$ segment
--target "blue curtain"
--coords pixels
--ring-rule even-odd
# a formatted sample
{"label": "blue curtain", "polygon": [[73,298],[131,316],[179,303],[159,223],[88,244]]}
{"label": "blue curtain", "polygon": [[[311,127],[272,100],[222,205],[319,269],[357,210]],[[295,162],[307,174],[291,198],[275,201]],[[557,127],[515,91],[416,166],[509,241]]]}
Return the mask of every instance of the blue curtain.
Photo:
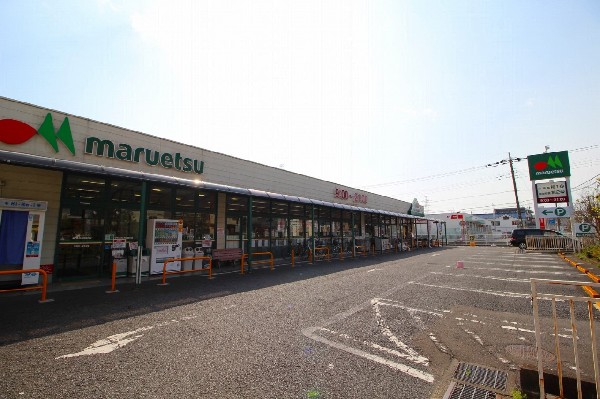
{"label": "blue curtain", "polygon": [[22,265],[25,247],[25,242],[28,219],[28,211],[2,211],[2,212],[0,223],[0,264],[9,265]]}

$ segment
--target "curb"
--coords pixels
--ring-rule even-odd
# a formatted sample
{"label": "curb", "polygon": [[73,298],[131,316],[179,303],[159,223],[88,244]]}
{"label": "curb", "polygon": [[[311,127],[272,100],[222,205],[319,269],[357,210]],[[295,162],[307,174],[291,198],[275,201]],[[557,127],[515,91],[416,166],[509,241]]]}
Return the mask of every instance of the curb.
{"label": "curb", "polygon": [[[587,275],[590,279],[596,283],[600,283],[600,277],[596,275],[586,268],[581,264],[574,261],[566,257],[565,253],[559,252],[558,255],[566,261],[576,268],[581,272]],[[590,297],[595,298],[600,298],[600,294],[592,288],[584,285],[583,289]]]}

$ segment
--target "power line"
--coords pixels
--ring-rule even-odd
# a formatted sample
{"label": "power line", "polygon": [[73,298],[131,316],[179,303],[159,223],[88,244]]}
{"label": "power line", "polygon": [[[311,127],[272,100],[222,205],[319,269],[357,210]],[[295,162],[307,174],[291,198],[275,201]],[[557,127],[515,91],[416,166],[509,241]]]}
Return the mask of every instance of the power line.
{"label": "power line", "polygon": [[589,186],[581,187],[581,186],[595,179],[600,176],[600,174],[597,174],[597,175],[585,181],[572,189],[572,191],[578,190],[593,186],[597,182],[594,182],[588,185]]}

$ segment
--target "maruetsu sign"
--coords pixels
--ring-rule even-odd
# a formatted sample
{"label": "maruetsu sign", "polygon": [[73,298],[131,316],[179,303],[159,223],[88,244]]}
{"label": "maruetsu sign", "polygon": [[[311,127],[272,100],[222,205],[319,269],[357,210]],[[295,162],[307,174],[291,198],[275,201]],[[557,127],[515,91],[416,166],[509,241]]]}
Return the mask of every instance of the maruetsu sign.
{"label": "maruetsu sign", "polygon": [[568,154],[567,150],[562,152],[544,153],[543,154],[531,155],[527,157],[529,169],[530,180],[539,180],[550,179],[558,177],[566,177],[570,176],[570,167]]}
{"label": "maruetsu sign", "polygon": [[[86,154],[136,163],[144,163],[150,166],[158,166],[168,169],[174,169],[188,173],[203,174],[204,162],[183,155],[179,152],[175,153],[161,152],[144,147],[140,147],[125,143],[116,143],[112,141],[95,137],[89,137],[85,139],[84,152]],[[65,117],[59,129],[55,131],[51,114],[48,113],[43,122],[37,130],[33,127],[23,122],[12,119],[0,119],[0,142],[10,145],[20,145],[32,139],[38,135],[43,137],[51,146],[55,152],[59,152],[58,142],[62,142],[74,156],[76,151],[68,117]]]}
{"label": "maruetsu sign", "polygon": [[93,154],[100,157],[112,158],[137,163],[143,162],[151,166],[161,166],[167,169],[174,169],[185,172],[191,172],[199,174],[203,173],[204,162],[182,156],[181,153],[162,153],[158,151],[141,147],[132,147],[131,145],[122,143],[116,144],[109,140],[104,140],[94,137],[88,137],[85,142],[85,154]]}

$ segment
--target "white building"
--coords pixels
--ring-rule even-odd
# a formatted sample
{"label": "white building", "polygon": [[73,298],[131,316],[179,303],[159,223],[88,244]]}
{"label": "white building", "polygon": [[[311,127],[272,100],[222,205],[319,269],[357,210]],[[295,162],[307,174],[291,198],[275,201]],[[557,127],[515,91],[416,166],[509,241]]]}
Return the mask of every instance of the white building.
{"label": "white building", "polygon": [[209,253],[214,249],[241,248],[244,252],[271,251],[277,259],[288,255],[292,246],[318,240],[319,245],[354,250],[359,244],[367,249],[388,250],[401,241],[412,247],[416,225],[427,221],[423,215],[414,216],[411,203],[222,154],[21,102],[0,97],[0,270],[43,268],[58,280],[70,278],[95,278],[108,275],[116,249],[130,250],[147,246],[147,227],[151,219],[176,220],[174,235],[181,235],[181,247],[194,251],[199,248]]}

